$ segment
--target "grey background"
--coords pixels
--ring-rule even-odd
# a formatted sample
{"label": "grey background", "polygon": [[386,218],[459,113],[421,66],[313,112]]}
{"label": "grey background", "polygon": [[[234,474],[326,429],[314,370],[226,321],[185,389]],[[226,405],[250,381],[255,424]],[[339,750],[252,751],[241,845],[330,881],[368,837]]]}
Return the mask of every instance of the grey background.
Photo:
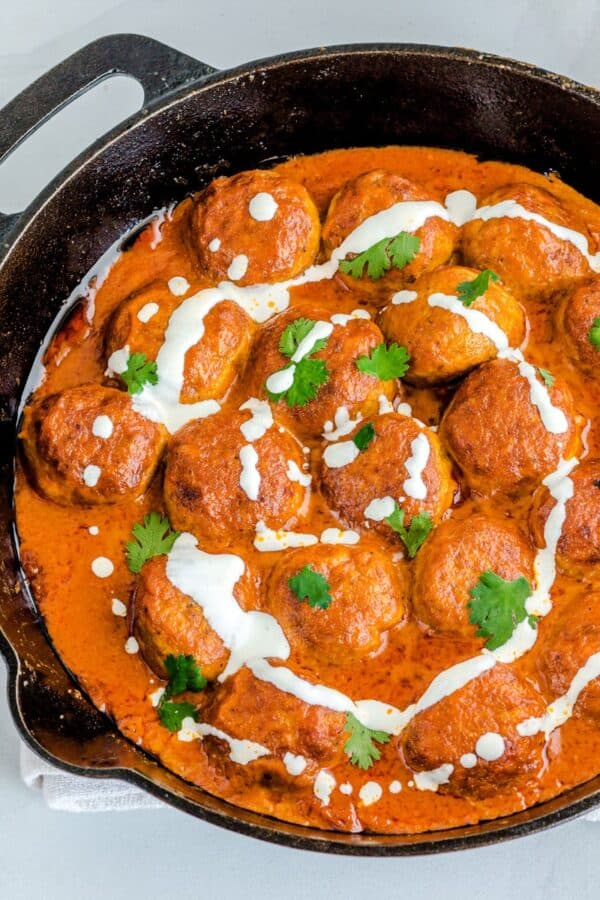
{"label": "grey background", "polygon": [[[535,837],[458,855],[396,860],[349,859],[297,853],[212,828],[167,808],[158,811],[77,815],[52,812],[19,781],[18,742],[5,699],[5,674],[0,664],[0,900],[70,900],[74,898],[111,900],[142,895],[147,898],[276,898],[353,898],[387,900],[391,897],[504,900],[508,898],[590,898],[597,895],[600,870],[600,825],[579,821]],[[369,0],[365,4],[354,0],[245,0],[174,0],[119,3],[111,0],[0,0],[0,106],[50,66],[94,37],[117,31],[135,31],[154,36],[218,67],[301,47],[360,41],[409,41],[473,47],[533,62],[590,84],[600,85],[600,3],[596,0],[505,0],[501,4],[490,0]],[[134,82],[103,85],[0,168],[0,210],[17,211],[70,158],[115,121],[134,110],[142,97]]]}

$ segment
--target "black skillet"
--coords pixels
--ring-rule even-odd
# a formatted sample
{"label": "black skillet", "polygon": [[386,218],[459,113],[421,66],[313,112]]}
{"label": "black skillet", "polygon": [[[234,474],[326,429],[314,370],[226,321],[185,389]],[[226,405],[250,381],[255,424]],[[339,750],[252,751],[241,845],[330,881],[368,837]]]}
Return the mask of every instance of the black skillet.
{"label": "black skillet", "polygon": [[600,202],[600,93],[558,76],[519,63],[461,49],[399,44],[323,48],[276,57],[222,72],[151,39],[134,35],[113,35],[91,43],[39,79],[0,112],[0,160],[55,111],[101,79],[118,72],[140,80],[145,92],[144,109],[89,148],[45,189],[22,215],[0,218],[0,649],[7,662],[9,703],[21,736],[43,757],[61,768],[84,776],[122,778],[196,816],[241,833],[295,847],[337,853],[390,856],[460,849],[524,835],[575,817],[600,803],[600,776],[538,807],[493,822],[414,836],[345,835],[287,824],[235,808],[182,781],[119,735],[113,724],[81,694],[51,647],[19,567],[14,544],[11,490],[16,416],[21,392],[36,352],[60,306],[107,247],[148,213],[198,188],[217,175],[268,164],[291,155],[359,145],[422,144],[472,151],[481,157],[520,163],[540,171],[556,170],[566,182]]}

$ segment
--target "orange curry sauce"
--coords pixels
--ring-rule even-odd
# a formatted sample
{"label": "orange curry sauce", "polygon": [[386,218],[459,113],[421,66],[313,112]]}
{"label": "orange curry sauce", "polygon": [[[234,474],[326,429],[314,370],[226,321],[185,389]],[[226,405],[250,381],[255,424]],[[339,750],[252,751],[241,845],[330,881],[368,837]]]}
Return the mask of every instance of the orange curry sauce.
{"label": "orange curry sauce", "polygon": [[[440,792],[418,791],[393,739],[381,749],[381,759],[365,772],[345,761],[331,768],[337,783],[353,785],[352,794],[333,791],[327,806],[313,792],[314,775],[290,776],[280,761],[266,758],[242,766],[229,760],[227,746],[213,736],[184,743],[162,726],[148,696],[164,683],[149,669],[140,653],[126,653],[129,621],[112,613],[113,597],[128,602],[136,581],[126,565],[124,548],[133,527],[150,510],[164,511],[161,467],[146,494],[137,501],[91,507],[58,505],[37,494],[20,463],[17,474],[16,509],[23,564],[56,650],[95,703],[114,719],[122,733],[188,781],[239,806],[292,822],[339,830],[408,833],[456,826],[511,813],[592,777],[600,771],[600,729],[575,716],[553,732],[545,749],[546,765],[537,784],[523,792],[508,791],[484,800],[463,799]],[[103,331],[107,319],[122,299],[152,281],[183,276],[195,290],[203,287],[184,227],[192,200],[184,200],[161,226],[161,240],[153,246],[156,231],[150,224],[118,258],[95,297],[93,324],[88,324],[83,304],[76,308],[68,323],[53,337],[45,356],[46,377],[34,395],[36,399],[88,382],[107,383]],[[436,149],[392,147],[338,151],[289,161],[274,170],[303,183],[313,197],[323,220],[333,194],[348,180],[376,168],[388,169],[420,184],[442,201],[449,192],[465,187],[480,200],[499,186],[518,181],[546,187],[579,214],[594,237],[600,234],[600,209],[567,186],[521,167],[492,162],[481,163],[469,155]],[[348,665],[323,664],[309,676],[354,698],[374,697],[402,709],[417,699],[437,673],[478,653],[481,643],[424,634],[409,613],[408,621],[390,630],[378,653]],[[530,329],[524,348],[528,360],[563,378],[573,392],[581,426],[589,419],[583,455],[600,456],[599,383],[580,374],[553,335],[549,305],[529,299],[526,309]],[[326,304],[334,312],[349,312],[360,304],[376,316],[367,296],[336,279],[331,282],[310,284],[291,290],[291,306],[300,299]],[[410,402],[415,416],[436,426],[450,392],[401,386],[402,398]],[[305,515],[286,524],[287,528],[314,533],[339,524],[315,488]],[[539,624],[541,636],[568,599],[589,590],[584,583],[559,573],[552,591],[554,610]],[[230,547],[261,574],[270,570],[281,553],[258,553],[246,536]],[[526,523],[532,494],[529,489],[516,499],[494,498],[493,505]],[[536,685],[536,647],[511,665]],[[114,574],[103,579],[93,576],[90,563],[100,555],[114,561]],[[235,383],[222,407],[236,409],[247,397],[242,377]],[[364,805],[358,791],[369,780],[382,787],[379,801]],[[315,486],[321,440],[309,442]],[[458,517],[468,491],[463,484],[451,513]],[[287,665],[306,671],[292,655]],[[393,780],[402,784],[399,793],[388,790]]]}

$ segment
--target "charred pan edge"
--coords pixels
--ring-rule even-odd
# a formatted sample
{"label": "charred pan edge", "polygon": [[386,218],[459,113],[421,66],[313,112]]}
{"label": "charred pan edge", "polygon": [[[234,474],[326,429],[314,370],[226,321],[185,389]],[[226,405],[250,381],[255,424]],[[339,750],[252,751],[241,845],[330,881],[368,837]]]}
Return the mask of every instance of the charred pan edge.
{"label": "charred pan edge", "polygon": [[[5,626],[0,604],[0,651],[8,664],[8,694],[11,713],[24,740],[44,760],[72,774],[98,778],[114,777],[135,785],[171,805],[221,827],[270,842],[319,852],[371,856],[416,855],[471,848],[525,835],[565,822],[600,804],[600,776],[549,801],[508,817],[474,825],[417,835],[344,834],[289,824],[237,808],[182,781],[124,738],[107,718],[98,712],[78,690],[55,653],[35,611],[35,605],[23,577],[14,564],[18,557],[12,527],[10,488],[14,455],[15,415],[2,423],[2,496],[0,502],[3,531],[0,573],[4,591],[21,595],[12,630]],[[194,93],[199,94],[217,84],[233,84],[298,62],[335,61],[348,56],[372,54],[374,58],[412,56],[445,59],[498,72],[505,70],[527,81],[537,81],[589,102],[600,111],[600,92],[536,67],[471,50],[409,44],[359,44],[302,51],[259,60],[222,73],[206,74],[211,68],[180,54],[177,77],[163,80],[170,90],[161,96],[155,85],[145,87],[149,105],[88,148],[47,187],[21,216],[0,218],[0,267],[8,259],[21,237],[57,192],[82,168],[126,131],[132,131],[162,111]],[[150,52],[179,54],[144,37],[121,35],[100,39],[84,50],[89,57],[105,55],[118,40],[124,47],[129,42]],[[30,662],[31,637],[44,658]],[[11,399],[11,410],[16,410],[19,388]]]}

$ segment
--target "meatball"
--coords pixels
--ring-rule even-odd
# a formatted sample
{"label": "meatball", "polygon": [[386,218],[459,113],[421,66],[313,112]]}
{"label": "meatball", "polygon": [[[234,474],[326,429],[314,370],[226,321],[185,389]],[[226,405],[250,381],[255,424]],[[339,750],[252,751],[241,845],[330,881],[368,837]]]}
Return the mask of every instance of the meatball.
{"label": "meatball", "polygon": [[[209,399],[222,399],[245,363],[255,328],[253,321],[236,302],[225,300],[212,307],[204,317],[204,333],[201,339],[186,352],[184,367],[184,380],[180,398],[181,403],[193,403]],[[105,347],[107,356],[127,345],[130,353],[141,352],[154,362],[165,339],[165,333],[172,313],[183,302],[181,297],[176,297],[162,284],[154,283],[122,301],[109,320],[105,337]]]}
{"label": "meatball", "polygon": [[514,521],[474,511],[464,518],[452,518],[442,522],[428,538],[417,556],[414,575],[413,606],[416,617],[426,630],[460,639],[474,639],[477,628],[469,620],[468,604],[471,599],[470,590],[475,587],[482,573],[490,569],[502,578],[511,581],[523,575],[532,583],[534,550]]}
{"label": "meatball", "polygon": [[585,374],[597,377],[600,372],[600,347],[590,341],[590,334],[594,323],[600,319],[600,277],[592,277],[576,284],[565,291],[557,310],[557,328],[559,337],[565,342],[570,358]]}
{"label": "meatball", "polygon": [[[381,314],[379,323],[387,339],[406,346],[410,354],[410,366],[405,376],[407,381],[419,385],[438,384],[461,376],[476,366],[494,358],[498,347],[484,334],[475,332],[463,316],[447,309],[432,305],[431,300],[451,298],[456,302],[458,284],[475,280],[478,270],[455,266],[448,266],[422,276],[413,286],[415,292],[401,292]],[[524,314],[520,305],[507,290],[490,280],[487,290],[473,302],[468,309],[486,316],[505,333],[510,346],[518,346],[523,339],[525,326]],[[467,308],[460,307],[468,315]],[[433,295],[446,295],[440,298]]]}
{"label": "meatball", "polygon": [[[133,599],[133,629],[146,662],[160,677],[166,677],[164,662],[167,655],[191,655],[201,668],[203,675],[210,680],[216,678],[224,669],[229,658],[229,653],[218,634],[211,628],[206,620],[200,605],[173,585],[166,575],[166,556],[149,559],[140,572]],[[242,606],[250,605],[250,582],[249,577],[245,574],[235,585],[234,594]]]}
{"label": "meatball", "polygon": [[314,262],[319,248],[320,226],[318,212],[308,192],[301,184],[270,171],[254,170],[214,180],[198,198],[193,215],[192,232],[201,270],[214,282],[228,280],[243,285],[285,280],[297,275]]}
{"label": "meatball", "polygon": [[165,429],[140,415],[132,408],[130,396],[125,392],[95,384],[87,384],[49,396],[40,403],[27,408],[21,435],[26,456],[38,489],[48,498],[64,505],[74,504],[89,505],[106,504],[139,497],[146,490],[160,460],[166,440]]}
{"label": "meatball", "polygon": [[[542,631],[537,667],[541,685],[549,701],[553,701],[567,693],[571,683],[577,672],[593,654],[600,652],[600,594],[594,593],[580,596],[563,607],[550,628]],[[590,719],[600,726],[600,680],[596,677],[580,693],[573,710],[574,716]]]}
{"label": "meatball", "polygon": [[542,697],[528,682],[505,665],[498,664],[414,717],[401,736],[400,743],[405,762],[415,772],[426,772],[448,764],[454,767],[448,783],[440,786],[440,792],[470,798],[485,798],[507,790],[520,790],[536,778],[543,768],[544,735],[520,736],[516,726],[527,718],[542,716],[546,709]]}
{"label": "meatball", "polygon": [[451,476],[450,464],[435,433],[419,426],[414,419],[393,412],[373,418],[370,423],[374,430],[374,436],[364,451],[353,451],[353,438],[364,423],[360,423],[343,442],[350,445],[351,462],[345,460],[344,448],[340,451],[340,442],[331,445],[324,452],[321,476],[323,490],[332,507],[338,512],[344,521],[352,525],[364,525],[366,520],[374,528],[388,538],[393,537],[393,532],[383,519],[390,515],[395,500],[405,513],[404,525],[409,525],[414,515],[426,511],[435,523],[451,504],[455,485]]}
{"label": "meatball", "polygon": [[[306,654],[331,663],[350,663],[378,649],[384,632],[404,618],[407,604],[407,579],[403,570],[375,545],[362,542],[357,546],[318,546],[297,550],[284,556],[273,568],[265,592],[265,606],[277,619],[295,651],[302,656]],[[326,579],[331,600],[326,608],[313,607],[290,588],[290,580],[307,566]]]}
{"label": "meatball", "polygon": [[[511,288],[525,296],[556,288],[570,279],[589,274],[590,268],[587,259],[573,243],[555,235],[551,230],[535,221],[505,215],[487,220],[474,219],[462,227],[462,246],[465,262],[480,269],[491,268]],[[527,184],[510,184],[497,189],[481,201],[480,207],[489,207],[511,200],[555,225],[581,233],[590,245],[590,234],[585,224],[557,198],[543,188]]]}
{"label": "meatball", "polygon": [[[332,199],[323,228],[322,236],[325,249],[329,256],[360,224],[370,217],[401,202],[438,200],[421,186],[393,173],[383,170],[375,170],[361,175],[345,184]],[[432,216],[413,233],[420,239],[420,247],[414,259],[401,269],[392,268],[378,281],[373,281],[365,274],[359,281],[361,290],[373,288],[379,292],[401,287],[412,282],[422,274],[447,261],[453,252],[458,234],[457,226],[438,216]],[[339,275],[351,285],[357,285],[357,280],[345,275]]]}
{"label": "meatball", "polygon": [[369,318],[343,316],[343,324],[330,321],[331,311],[323,307],[305,303],[287,310],[263,327],[255,343],[248,366],[250,391],[262,397],[267,396],[266,383],[270,376],[290,364],[290,358],[280,352],[280,340],[286,328],[301,319],[327,323],[334,326],[324,347],[309,357],[324,361],[329,378],[317,388],[316,396],[304,405],[289,406],[284,398],[276,403],[277,414],[304,436],[313,437],[321,433],[326,422],[334,422],[338,410],[344,408],[351,417],[372,415],[378,411],[379,397],[383,396],[389,400],[394,396],[396,385],[395,380],[381,381],[373,375],[361,372],[355,363],[359,357],[368,355],[385,340],[380,330]]}
{"label": "meatball", "polygon": [[269,683],[258,679],[245,666],[226,681],[215,693],[213,703],[203,712],[206,721],[233,737],[257,742],[267,747],[274,755],[283,756],[287,753],[300,755],[321,766],[331,765],[343,758],[343,745],[348,736],[343,733],[347,715],[319,706],[309,705],[291,694],[280,690]]}
{"label": "meatball", "polygon": [[[457,390],[442,420],[440,436],[461,469],[470,486],[484,493],[491,493],[497,489],[509,491],[522,484],[538,482],[556,468],[561,456],[569,457],[576,446],[577,438],[572,400],[568,388],[556,379],[554,386],[546,388],[552,404],[564,413],[567,423],[567,431],[555,434],[548,430],[542,420],[539,409],[531,402],[531,386],[513,361],[499,359],[488,363],[471,373]],[[534,376],[542,386],[541,377]]]}
{"label": "meatball", "polygon": [[[573,495],[566,503],[566,516],[562,526],[557,548],[556,558],[560,568],[570,574],[596,576],[600,560],[600,460],[592,459],[581,463],[573,469],[570,475],[573,485]],[[556,503],[546,486],[541,486],[535,493],[530,520],[532,532],[537,545],[541,547],[545,546],[544,529],[548,516]]]}
{"label": "meatball", "polygon": [[191,532],[201,538],[221,541],[237,537],[238,533],[252,531],[261,520],[269,527],[282,527],[299,509],[304,499],[306,489],[296,480],[291,480],[288,474],[290,461],[298,469],[302,470],[303,460],[301,449],[289,433],[280,431],[276,423],[251,444],[240,429],[249,419],[248,411],[223,411],[209,418],[192,421],[176,434],[169,449],[164,480],[164,494],[170,521],[176,530]]}

